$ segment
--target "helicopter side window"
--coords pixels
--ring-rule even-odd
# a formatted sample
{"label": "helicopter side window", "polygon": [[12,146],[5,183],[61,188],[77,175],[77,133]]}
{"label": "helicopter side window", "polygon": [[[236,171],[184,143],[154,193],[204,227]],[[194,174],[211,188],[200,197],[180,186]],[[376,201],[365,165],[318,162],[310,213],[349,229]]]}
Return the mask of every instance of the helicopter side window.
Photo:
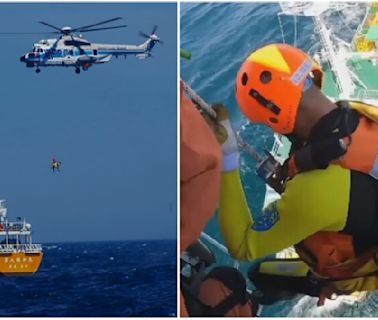
{"label": "helicopter side window", "polygon": [[97,50],[93,50],[93,54],[96,55],[98,54],[98,51]]}
{"label": "helicopter side window", "polygon": [[66,48],[63,52],[63,55],[66,56],[70,53],[69,52]]}
{"label": "helicopter side window", "polygon": [[80,51],[80,55],[84,55],[84,50],[83,49],[79,49]]}
{"label": "helicopter side window", "polygon": [[58,57],[60,57],[62,53],[63,52],[59,49],[58,48],[57,53]]}
{"label": "helicopter side window", "polygon": [[73,53],[73,50],[69,50],[69,53],[72,57]]}

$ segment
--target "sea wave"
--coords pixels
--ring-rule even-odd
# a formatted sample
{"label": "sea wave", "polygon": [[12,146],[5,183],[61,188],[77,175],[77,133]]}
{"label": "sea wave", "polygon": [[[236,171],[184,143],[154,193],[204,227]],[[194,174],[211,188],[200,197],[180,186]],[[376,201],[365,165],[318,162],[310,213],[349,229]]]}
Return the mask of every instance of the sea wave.
{"label": "sea wave", "polygon": [[[30,277],[1,277],[0,281],[2,288],[0,292],[0,316],[23,316],[84,317],[102,316],[106,317],[149,316],[173,316],[177,313],[176,282],[176,241],[166,241],[148,241],[98,242],[64,243],[44,245],[44,257],[38,272]],[[62,248],[62,250],[53,250],[57,248]]]}

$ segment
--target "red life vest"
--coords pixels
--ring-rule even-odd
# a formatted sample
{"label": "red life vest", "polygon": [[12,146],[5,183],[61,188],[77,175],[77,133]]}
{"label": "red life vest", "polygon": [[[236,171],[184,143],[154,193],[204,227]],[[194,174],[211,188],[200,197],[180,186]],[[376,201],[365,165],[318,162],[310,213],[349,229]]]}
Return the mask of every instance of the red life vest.
{"label": "red life vest", "polygon": [[[356,255],[353,243],[353,236],[337,232],[330,232],[320,231],[310,236],[296,245],[296,249],[302,260],[306,262],[317,276],[331,281],[335,281],[372,276],[378,277],[378,247],[374,247],[360,255]],[[358,125],[350,137],[342,138],[348,146],[345,153],[338,159],[331,162],[346,168],[365,173],[378,180],[378,108],[360,103],[351,103],[352,107],[360,112],[360,117]],[[292,157],[289,162],[289,174],[293,176],[300,171],[295,167],[295,157]],[[358,109],[362,108],[374,108],[369,114],[373,113],[373,117],[368,117]],[[361,269],[373,261],[375,262],[375,267],[371,268],[366,272],[361,273]],[[378,288],[367,288],[361,287],[360,291],[377,290]]]}

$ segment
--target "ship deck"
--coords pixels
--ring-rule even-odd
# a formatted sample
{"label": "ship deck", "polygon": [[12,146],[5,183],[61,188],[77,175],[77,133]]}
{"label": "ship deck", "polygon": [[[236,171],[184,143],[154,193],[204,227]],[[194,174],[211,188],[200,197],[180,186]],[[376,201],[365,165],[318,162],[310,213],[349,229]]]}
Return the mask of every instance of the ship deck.
{"label": "ship deck", "polygon": [[[365,89],[362,85],[356,84],[356,88],[354,94],[351,98],[356,100],[367,99],[373,99],[378,100],[378,62],[375,66],[370,60],[364,59],[351,59],[348,62],[348,66],[364,84],[366,87]],[[328,66],[323,66],[325,73],[325,79],[324,83],[323,92],[328,96],[332,98],[337,100],[340,94],[340,91],[337,85],[334,77],[331,71]]]}

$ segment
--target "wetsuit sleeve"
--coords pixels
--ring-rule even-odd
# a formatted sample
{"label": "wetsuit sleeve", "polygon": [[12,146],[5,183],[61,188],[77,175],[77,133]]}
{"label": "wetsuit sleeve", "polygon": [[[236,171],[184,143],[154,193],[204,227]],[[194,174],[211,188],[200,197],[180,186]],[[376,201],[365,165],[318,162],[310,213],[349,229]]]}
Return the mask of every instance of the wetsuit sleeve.
{"label": "wetsuit sleeve", "polygon": [[262,231],[257,231],[256,225],[252,218],[243,189],[238,170],[222,173],[220,208],[220,223],[222,232],[231,255],[240,260],[251,260],[275,253],[285,248],[295,244],[318,231],[339,231],[344,228],[347,217],[349,200],[350,180],[350,171],[337,166],[330,166],[325,170],[315,170],[298,175],[287,184],[286,190],[281,199],[267,207],[262,214],[267,215],[272,222],[269,229]]}

